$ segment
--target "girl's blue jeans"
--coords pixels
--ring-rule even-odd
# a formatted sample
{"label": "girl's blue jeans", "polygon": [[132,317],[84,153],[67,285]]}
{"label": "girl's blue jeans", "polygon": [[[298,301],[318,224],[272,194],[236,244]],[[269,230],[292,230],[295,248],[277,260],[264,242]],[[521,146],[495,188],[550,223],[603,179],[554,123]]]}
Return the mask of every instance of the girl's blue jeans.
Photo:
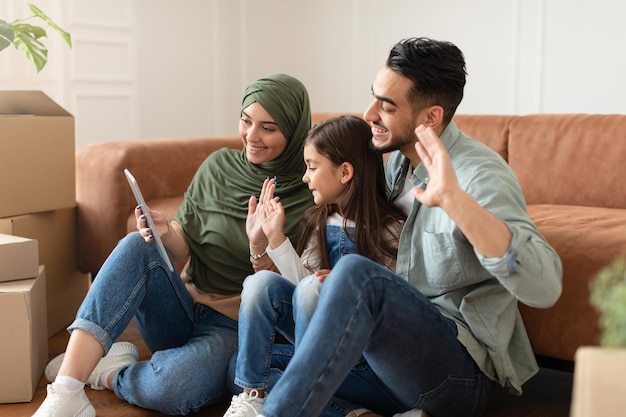
{"label": "girl's blue jeans", "polygon": [[143,237],[136,232],[128,235],[120,241],[103,265],[78,311],[75,320],[67,330],[81,329],[95,336],[101,343],[106,353],[125,329],[133,317],[146,344],[153,354],[150,360],[138,362],[116,372],[113,379],[113,390],[118,397],[141,407],[155,410],[172,415],[184,415],[208,405],[227,400],[230,395],[226,383],[226,375],[230,358],[237,351],[237,322],[205,306],[194,304],[178,273],[169,271],[162,261],[155,245],[144,241]]}
{"label": "girl's blue jeans", "polygon": [[[316,306],[321,283],[313,276],[309,276],[298,283],[298,293],[306,294],[306,298],[295,300],[298,307],[297,312],[293,312],[292,303],[295,285],[273,271],[260,271],[246,278],[243,286],[241,307],[239,313],[239,353],[233,356],[230,371],[231,390],[235,393],[241,392],[241,388],[256,389],[269,389],[276,383],[294,352],[294,345],[274,345],[277,331],[289,341],[297,345],[307,327]],[[319,416],[324,417],[344,417],[349,411],[361,407],[351,402],[334,396]]]}
{"label": "girl's blue jeans", "polygon": [[[433,416],[442,417],[479,416],[486,406],[493,384],[478,368],[464,346],[458,342],[456,324],[442,315],[432,302],[408,282],[385,268],[360,255],[346,255],[338,262],[319,290],[319,301],[307,329],[297,346],[292,358],[288,351],[274,355],[271,365],[277,375],[261,413],[267,417],[315,417],[328,410],[329,400],[334,396],[370,409],[383,415],[391,415],[415,408],[421,409]],[[302,292],[308,287],[297,286],[294,310],[298,310],[298,299],[308,297]]]}
{"label": "girl's blue jeans", "polygon": [[298,305],[298,314],[294,314],[292,303],[295,285],[273,271],[260,271],[246,278],[243,286],[241,307],[239,313],[239,348],[234,381],[237,386],[249,389],[266,389],[270,384],[270,368],[274,343],[277,332],[284,336],[287,340],[297,345],[302,336],[316,307],[318,290],[321,285],[313,275],[302,280],[297,286],[307,287],[307,299]]}

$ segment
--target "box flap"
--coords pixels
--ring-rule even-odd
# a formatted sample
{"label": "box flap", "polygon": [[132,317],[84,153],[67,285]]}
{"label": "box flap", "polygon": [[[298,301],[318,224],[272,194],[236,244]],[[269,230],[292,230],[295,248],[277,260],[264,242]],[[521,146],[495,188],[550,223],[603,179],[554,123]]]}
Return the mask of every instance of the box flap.
{"label": "box flap", "polygon": [[5,90],[0,92],[0,117],[5,116],[27,115],[48,116],[73,116],[41,91],[29,90]]}

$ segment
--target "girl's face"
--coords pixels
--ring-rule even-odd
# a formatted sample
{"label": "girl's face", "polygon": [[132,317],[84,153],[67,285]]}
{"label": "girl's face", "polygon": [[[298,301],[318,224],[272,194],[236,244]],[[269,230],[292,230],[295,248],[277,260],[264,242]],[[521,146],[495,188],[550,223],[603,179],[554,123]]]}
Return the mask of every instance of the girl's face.
{"label": "girl's face", "polygon": [[315,203],[319,205],[326,204],[335,204],[346,189],[352,177],[352,164],[345,162],[338,166],[334,165],[329,159],[319,153],[313,144],[306,144],[303,151],[304,159],[307,168],[302,180],[307,183],[312,193]]}
{"label": "girl's face", "polygon": [[271,161],[279,157],[287,147],[287,140],[277,125],[269,114],[259,103],[256,102],[251,104],[242,111],[239,126],[239,132],[246,150],[246,154],[249,161],[254,164],[260,164]]}

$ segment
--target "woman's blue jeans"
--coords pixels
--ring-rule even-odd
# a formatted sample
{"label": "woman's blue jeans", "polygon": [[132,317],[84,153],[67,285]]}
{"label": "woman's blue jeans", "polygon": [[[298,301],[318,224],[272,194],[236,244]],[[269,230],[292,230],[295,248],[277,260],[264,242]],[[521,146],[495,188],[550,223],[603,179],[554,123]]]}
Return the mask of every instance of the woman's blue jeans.
{"label": "woman's blue jeans", "polygon": [[226,375],[230,358],[237,351],[237,322],[205,306],[194,304],[178,273],[169,271],[162,261],[155,245],[144,241],[143,237],[136,232],[128,235],[120,241],[100,270],[79,310],[75,321],[69,326],[68,330],[79,328],[95,336],[101,343],[106,353],[125,329],[133,317],[146,344],[153,353],[151,360],[133,364],[117,372],[113,379],[113,390],[118,397],[141,407],[155,410],[172,415],[184,415],[208,405],[227,400],[230,395],[226,383]]}
{"label": "woman's blue jeans", "polygon": [[[293,357],[274,358],[275,363],[283,362],[288,365],[272,389],[261,412],[265,417],[293,417],[318,416],[325,408],[333,395],[370,409],[383,415],[390,415],[416,408],[424,410],[434,417],[471,417],[480,415],[487,403],[493,384],[478,368],[464,347],[457,340],[456,324],[443,316],[430,300],[409,283],[385,268],[360,255],[346,255],[340,260],[321,286],[317,307]],[[366,362],[360,362],[361,355]]]}

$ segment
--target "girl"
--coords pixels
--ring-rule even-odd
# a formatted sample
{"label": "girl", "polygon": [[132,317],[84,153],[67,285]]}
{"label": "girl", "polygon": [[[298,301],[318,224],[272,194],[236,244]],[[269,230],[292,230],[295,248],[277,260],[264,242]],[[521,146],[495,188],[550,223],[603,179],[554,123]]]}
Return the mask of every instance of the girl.
{"label": "girl", "polygon": [[[270,271],[259,271],[245,280],[239,316],[239,343],[234,382],[245,391],[238,396],[234,396],[225,416],[232,417],[254,416],[260,410],[270,376],[269,367],[276,329],[297,346],[316,305],[316,300],[297,300],[306,303],[306,314],[294,317],[291,302],[296,284],[304,277],[315,274],[297,285],[319,285],[342,255],[349,253],[360,253],[394,271],[398,241],[404,217],[401,211],[386,200],[386,195],[382,156],[369,146],[371,131],[367,123],[355,116],[343,116],[318,123],[309,133],[304,144],[304,158],[307,168],[303,179],[312,193],[316,205],[305,212],[300,227],[296,251],[284,231],[285,210],[277,198],[270,199],[264,206],[262,228],[269,244],[263,253],[270,257],[281,274]],[[272,193],[276,186],[274,179],[264,184],[264,192]],[[258,215],[256,208],[251,206],[251,212]],[[352,410],[345,408],[345,414]]]}

